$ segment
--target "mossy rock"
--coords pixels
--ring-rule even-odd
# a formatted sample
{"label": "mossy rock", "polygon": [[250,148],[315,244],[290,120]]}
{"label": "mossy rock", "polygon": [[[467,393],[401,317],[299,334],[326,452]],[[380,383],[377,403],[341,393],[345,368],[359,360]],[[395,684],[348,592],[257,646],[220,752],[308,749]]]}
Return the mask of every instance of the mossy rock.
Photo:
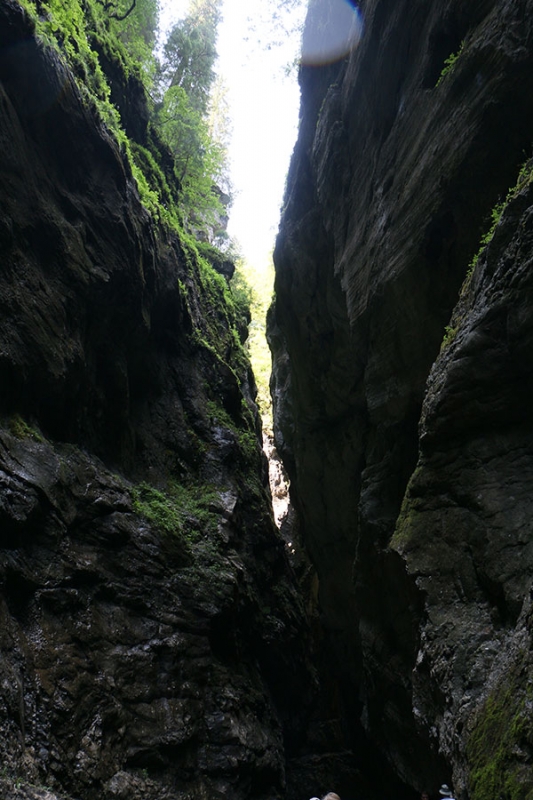
{"label": "mossy rock", "polygon": [[507,686],[500,686],[497,690],[490,694],[478,715],[468,740],[466,749],[470,770],[469,797],[473,800],[533,800],[533,773],[529,760],[533,747],[533,720],[531,716],[531,703],[530,692],[524,691],[524,680],[520,678],[515,681],[511,680]]}

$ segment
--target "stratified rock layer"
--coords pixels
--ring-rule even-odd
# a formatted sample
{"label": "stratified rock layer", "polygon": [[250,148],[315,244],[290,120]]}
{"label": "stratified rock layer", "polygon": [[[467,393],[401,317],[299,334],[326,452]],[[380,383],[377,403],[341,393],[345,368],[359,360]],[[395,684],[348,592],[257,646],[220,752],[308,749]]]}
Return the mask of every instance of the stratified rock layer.
{"label": "stratified rock layer", "polygon": [[[0,790],[2,798],[102,800],[199,800],[203,798],[271,798],[285,793],[287,759],[298,752],[315,683],[307,659],[307,622],[283,543],[274,524],[253,396],[253,379],[240,341],[246,333],[228,294],[227,284],[180,234],[157,227],[142,205],[125,157],[59,55],[35,39],[33,24],[16,1],[6,0],[0,5],[0,304],[2,311],[0,342]],[[141,129],[147,112],[143,93],[128,99]]]}
{"label": "stratified rock layer", "polygon": [[[360,722],[406,784],[435,793],[441,781],[454,779],[458,797],[526,796],[531,789],[532,729],[527,721],[529,660],[529,593],[531,586],[528,478],[531,440],[531,306],[530,171],[525,171],[467,288],[461,289],[473,258],[492,223],[491,212],[515,183],[533,142],[533,4],[529,2],[385,2],[360,2],[365,29],[359,46],[341,63],[301,70],[302,108],[300,132],[289,174],[285,208],[276,249],[276,298],[270,317],[277,446],[287,467],[303,545],[311,557],[319,582],[318,602],[344,701],[344,731],[356,738]],[[438,357],[447,325],[446,347]]]}
{"label": "stratified rock layer", "polygon": [[[472,796],[481,797],[504,786],[524,797],[532,789],[531,758],[533,743],[530,694],[533,672],[531,629],[533,558],[531,535],[531,502],[532,436],[530,416],[533,369],[533,271],[533,164],[528,164],[527,175],[507,204],[489,243],[465,283],[448,338],[431,371],[421,419],[419,463],[409,483],[393,543],[424,596],[425,615],[420,624],[420,642],[413,677],[413,703],[421,719],[433,721],[433,732],[455,771],[456,782],[468,787]],[[439,695],[451,698],[445,709],[434,700]]]}

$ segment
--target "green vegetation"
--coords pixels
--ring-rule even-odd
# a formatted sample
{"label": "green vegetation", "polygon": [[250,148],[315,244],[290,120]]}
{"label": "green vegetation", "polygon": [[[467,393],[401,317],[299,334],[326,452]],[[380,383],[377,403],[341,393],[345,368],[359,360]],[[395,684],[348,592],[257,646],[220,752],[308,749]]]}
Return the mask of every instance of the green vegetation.
{"label": "green vegetation", "polygon": [[181,187],[180,199],[183,216],[188,228],[201,230],[207,225],[214,228],[213,239],[217,236],[224,210],[217,187],[217,181],[222,181],[225,156],[225,149],[210,137],[207,121],[198,110],[191,106],[190,102],[183,88],[179,86],[172,86],[166,91],[158,111],[158,120],[161,127],[163,139],[174,155],[175,173]]}
{"label": "green vegetation", "polygon": [[220,87],[211,99],[215,80],[214,63],[216,59],[217,27],[221,18],[221,0],[190,0],[189,13],[172,28],[163,49],[164,54],[156,76],[156,117],[164,139],[174,156],[176,176],[181,185],[181,207],[188,230],[210,230],[211,238],[216,240],[220,232],[220,220],[224,215],[224,206],[220,199],[223,194],[219,186],[228,186],[227,167],[227,126],[222,119],[227,112],[221,100]]}
{"label": "green vegetation", "polygon": [[510,192],[505,202],[498,203],[492,210],[491,215],[492,222],[488,231],[481,237],[480,248],[470,263],[467,274],[467,279],[470,279],[474,271],[480,256],[483,251],[492,239],[496,228],[500,220],[507,202],[510,197]]}
{"label": "green vegetation", "polygon": [[27,423],[18,413],[9,418],[8,424],[10,433],[17,438],[22,439],[26,439],[31,438],[38,442],[43,442],[44,440],[43,436],[34,428]]}
{"label": "green vegetation", "polygon": [[[244,337],[249,315],[249,310],[239,295],[235,298],[225,278],[212,267],[208,260],[199,254],[205,248],[201,245],[197,248],[190,242],[195,251],[197,267],[196,281],[203,301],[203,309],[192,335],[196,344],[212,353],[216,360],[223,363],[234,373],[236,381],[240,384],[248,366],[248,357],[242,341]],[[188,290],[184,288],[188,299]]]}
{"label": "green vegetation", "polygon": [[[510,686],[501,687],[490,695],[477,719],[467,744],[467,756],[470,767],[470,781],[469,794],[472,800],[486,800],[486,798],[505,798],[505,800],[533,800],[533,776],[526,762],[533,743],[533,724],[529,708],[532,697],[525,697],[523,690]],[[526,756],[521,764],[520,752]]]}
{"label": "green vegetation", "polygon": [[409,502],[405,496],[402,506],[390,544],[391,548],[399,552],[403,552],[404,548],[408,545],[411,537],[413,524],[413,510],[410,506]]}
{"label": "green vegetation", "polygon": [[533,181],[533,159],[528,159],[522,166],[519,172],[516,184],[510,188],[504,200],[496,204],[491,212],[491,223],[489,228],[486,233],[482,236],[479,249],[470,263],[467,275],[467,281],[471,278],[481,254],[491,241],[497,226],[500,221],[504,211],[510,201],[516,197],[520,191]]}
{"label": "green vegetation", "polygon": [[440,349],[441,351],[449,345],[454,340],[459,329],[459,325],[446,325],[445,328],[445,333],[441,345]]}
{"label": "green vegetation", "polygon": [[223,595],[226,590],[225,579],[227,572],[227,562],[224,554],[227,547],[227,538],[220,534],[219,525],[224,509],[220,491],[211,486],[192,483],[185,485],[172,481],[163,492],[145,482],[131,488],[134,510],[145,518],[164,535],[176,559],[176,545],[180,557],[178,561],[174,561],[184,580],[191,582],[191,589],[207,580],[210,582],[210,596]]}
{"label": "green vegetation", "polygon": [[272,408],[269,385],[271,369],[271,355],[266,339],[266,315],[272,299],[274,276],[274,267],[271,259],[263,270],[248,264],[241,258],[237,263],[236,275],[232,283],[232,289],[236,288],[249,304],[251,316],[247,345],[258,389],[257,401],[262,418],[263,430],[272,432]]}
{"label": "green vegetation", "polygon": [[[224,148],[211,137],[211,129],[221,138],[228,136],[224,118],[224,89],[218,84],[215,109],[209,101],[213,84],[216,35],[221,0],[190,0],[189,14],[172,29],[161,64],[154,57],[158,0],[113,0],[20,0],[34,21],[37,38],[43,47],[53,47],[73,73],[83,101],[97,113],[114,138],[135,177],[142,201],[156,221],[167,225],[177,233],[184,271],[177,283],[191,323],[190,343],[198,348],[206,375],[219,375],[221,365],[235,377],[235,388],[245,380],[250,366],[244,343],[249,315],[248,297],[242,286],[231,289],[227,280],[218,271],[229,257],[204,239],[217,239],[221,191],[214,186],[215,179],[222,176]],[[144,483],[131,490],[135,509],[165,533],[174,533],[186,548],[208,548],[209,537],[217,530],[216,491],[197,484],[171,482],[164,492]],[[216,379],[206,386],[206,394],[222,422],[234,431],[239,445],[242,475],[246,473],[258,451],[253,416],[243,399],[233,418],[223,412]],[[128,118],[122,119],[120,109],[129,107],[120,93],[130,90],[140,92],[139,101],[145,103],[147,126],[137,142],[127,132]],[[21,419],[13,418],[12,429],[19,436],[35,435]]]}
{"label": "green vegetation", "polygon": [[209,107],[210,90],[215,78],[214,65],[217,55],[216,48],[217,28],[221,18],[221,0],[190,0],[188,13],[185,18],[174,25],[164,46],[164,55],[160,70],[160,82],[171,88],[179,87],[188,99],[191,108],[205,115]]}
{"label": "green vegetation", "polygon": [[516,183],[508,191],[504,200],[497,203],[491,211],[491,221],[487,231],[481,238],[479,249],[470,262],[460,293],[460,303],[454,312],[450,324],[445,327],[445,333],[441,345],[441,351],[453,341],[459,329],[461,320],[464,312],[461,308],[461,303],[466,297],[478,262],[483,252],[493,239],[497,227],[507,206],[527,185],[533,181],[533,159],[528,159],[520,169]]}
{"label": "green vegetation", "polygon": [[[185,227],[193,233],[205,232],[208,237],[217,237],[224,209],[217,183],[225,179],[225,144],[213,137],[213,112],[208,102],[214,77],[213,68],[220,0],[191,0],[191,10],[185,21],[172,29],[162,64],[158,63],[155,52],[158,12],[158,0],[117,0],[111,3],[100,0],[19,0],[34,21],[37,37],[44,47],[53,47],[71,70],[84,102],[93,107],[113,136],[129,164],[143,203],[155,219],[178,231]],[[125,81],[135,78],[144,91],[148,122],[148,128],[142,142],[134,142],[127,134],[119,108],[112,102],[110,80],[107,71],[123,73]],[[209,28],[210,50],[207,58],[206,32]],[[209,24],[205,22],[206,13],[211,12]],[[174,165],[169,169],[169,155]]]}
{"label": "green vegetation", "polygon": [[245,461],[247,466],[253,460],[257,452],[258,442],[250,413],[245,408],[241,407],[242,416],[247,420],[249,428],[244,430],[236,426],[235,422],[227,411],[219,404],[213,401],[208,401],[207,406],[207,412],[212,422],[217,424],[233,432],[238,443],[242,454],[245,456]]}
{"label": "green vegetation", "polygon": [[464,49],[465,42],[463,40],[456,54],[453,53],[445,59],[443,68],[439,77],[435,86],[439,86],[446,76],[450,74],[453,70],[455,68],[456,64]]}
{"label": "green vegetation", "polygon": [[[155,55],[158,8],[157,0],[58,0],[19,0],[34,21],[36,38],[42,48],[52,47],[74,76],[82,101],[106,126],[137,183],[141,200],[156,222],[170,227],[177,235],[186,274],[176,278],[183,304],[190,318],[190,342],[197,348],[207,374],[217,375],[222,367],[234,374],[236,387],[242,385],[249,377],[249,356],[245,343],[252,304],[255,315],[250,351],[268,353],[264,336],[266,308],[271,292],[249,290],[240,272],[232,284],[219,272],[234,255],[229,251],[223,253],[213,245],[224,242],[222,213],[230,197],[215,185],[228,186],[224,168],[229,130],[224,85],[215,80],[216,36],[222,0],[190,0],[187,16],[172,28],[159,62]],[[164,493],[144,485],[135,490],[136,508],[165,531],[195,538],[200,528],[213,522],[200,490],[189,485],[185,494],[175,485]],[[244,400],[236,404],[219,396],[216,379],[206,386],[206,395],[216,408],[219,421],[236,433],[239,454],[239,469],[244,481],[259,456],[254,416]],[[147,112],[141,131],[128,118],[128,91],[138,92],[135,103]],[[267,359],[265,354],[259,380],[262,408],[269,407]],[[20,423],[15,426],[20,435],[29,435]],[[232,407],[231,417],[224,409],[227,404]]]}
{"label": "green vegetation", "polygon": [[[230,366],[237,374],[247,368],[248,354],[243,345],[251,311],[252,317],[248,347],[256,373],[261,411],[267,426],[271,427],[269,387],[270,358],[264,335],[266,311],[271,297],[272,269],[266,274],[241,264],[231,285],[213,268],[224,256],[204,240],[227,248],[224,218],[230,200],[226,170],[226,158],[229,130],[226,89],[214,74],[217,28],[220,18],[221,0],[190,0],[188,14],[171,29],[159,62],[154,54],[159,9],[157,0],[112,0],[20,0],[34,21],[37,36],[44,47],[53,47],[72,72],[84,102],[95,110],[113,136],[136,181],[141,200],[156,222],[165,224],[179,234],[194,282],[202,294],[202,309],[190,301],[185,283],[180,284],[185,303],[191,308],[195,341]],[[120,83],[114,79],[122,73],[126,82],[132,78],[144,89],[148,126],[141,142],[126,133],[127,121],[121,118]],[[110,75],[113,74],[114,93],[112,102]],[[279,11],[293,6],[282,2]]]}
{"label": "green vegetation", "polygon": [[418,532],[417,527],[418,514],[417,514],[419,502],[416,495],[413,491],[417,484],[422,474],[422,467],[418,464],[408,482],[396,524],[395,530],[391,539],[390,546],[400,552],[414,540]]}
{"label": "green vegetation", "polygon": [[213,506],[219,498],[215,489],[195,484],[185,486],[172,481],[165,493],[146,483],[142,483],[132,489],[134,509],[165,533],[179,536],[188,546],[197,543],[201,538],[216,530],[217,514]]}
{"label": "green vegetation", "polygon": [[157,0],[136,0],[132,9],[132,0],[116,0],[111,7],[109,0],[97,0],[107,13],[110,29],[124,47],[125,51],[145,76],[149,85],[151,85],[156,67],[154,55],[154,50],[159,19],[159,4]]}

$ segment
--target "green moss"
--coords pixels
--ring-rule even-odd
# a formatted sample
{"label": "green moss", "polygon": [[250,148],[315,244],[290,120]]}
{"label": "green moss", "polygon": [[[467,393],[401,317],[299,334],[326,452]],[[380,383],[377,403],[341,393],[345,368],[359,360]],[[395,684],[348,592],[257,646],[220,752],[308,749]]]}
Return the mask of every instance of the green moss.
{"label": "green moss", "polygon": [[[101,67],[97,54],[90,45],[88,34],[88,26],[96,35],[104,21],[98,17],[96,4],[88,4],[87,17],[77,0],[49,0],[38,4],[30,0],[19,0],[29,13],[35,23],[36,35],[45,46],[52,47],[71,68],[79,88],[83,94],[89,93],[102,109],[109,105],[110,89]],[[113,117],[112,108],[107,109]]]}
{"label": "green moss", "polygon": [[422,466],[417,466],[412,474],[407,486],[398,518],[396,523],[395,530],[390,542],[391,547],[401,552],[413,539],[416,531],[417,515],[417,499],[413,494],[413,488],[417,483],[419,478],[422,473]]}
{"label": "green moss", "polygon": [[238,426],[227,411],[214,401],[208,401],[207,406],[207,410],[208,414],[213,421],[233,432],[238,442],[242,453],[247,463],[253,460],[257,455],[259,443],[255,431],[254,422],[251,413],[244,402],[241,403],[241,415],[247,425],[247,429],[243,429]]}
{"label": "green moss", "polygon": [[[155,220],[177,233],[177,248],[180,267],[187,275],[176,278],[184,307],[190,318],[190,340],[199,347],[198,358],[208,375],[233,374],[237,386],[243,386],[249,375],[249,359],[244,344],[249,316],[249,308],[242,293],[231,291],[227,281],[212,265],[220,265],[227,257],[211,246],[197,241],[183,230],[180,208],[180,186],[175,176],[175,161],[163,142],[147,90],[145,96],[148,126],[140,142],[131,140],[124,129],[119,111],[111,101],[111,89],[105,70],[112,76],[114,88],[128,84],[128,76],[134,75],[147,87],[146,76],[135,61],[134,52],[121,37],[125,29],[108,15],[99,0],[20,0],[34,21],[36,38],[45,47],[52,47],[74,75],[82,99],[100,118],[107,127],[136,181],[141,201]],[[165,530],[181,530],[184,520],[175,493],[162,498],[145,490],[135,498],[140,508]],[[239,441],[244,460],[252,455],[253,420],[244,400],[231,423]],[[218,402],[216,380],[209,387],[207,395]]]}
{"label": "green moss", "polygon": [[20,439],[26,439],[31,438],[38,442],[44,442],[45,440],[38,430],[29,425],[19,414],[14,414],[9,420],[9,429],[12,435]]}
{"label": "green moss", "polygon": [[401,511],[396,524],[395,530],[390,542],[391,547],[401,551],[408,543],[410,539],[413,521],[412,516],[412,509],[406,510],[405,511],[402,506],[402,511]]}
{"label": "green moss", "polygon": [[34,21],[36,36],[43,46],[53,48],[73,74],[82,98],[86,104],[94,109],[116,141],[129,166],[136,181],[141,201],[155,220],[177,231],[181,231],[181,218],[178,212],[177,192],[171,190],[159,165],[157,148],[152,152],[129,139],[124,130],[119,112],[111,101],[111,90],[97,51],[105,53],[106,59],[122,72],[125,79],[134,74],[146,88],[146,101],[149,105],[147,73],[138,57],[140,37],[130,40],[130,46],[121,38],[124,34],[124,26],[109,18],[101,4],[93,0],[19,0]]}
{"label": "green moss", "polygon": [[[175,201],[175,197],[169,185],[163,170],[157,162],[152,152],[147,148],[142,146],[136,142],[130,142],[132,160],[136,168],[136,180],[144,180],[146,188],[151,194],[151,202],[155,206],[154,213],[159,218],[164,217],[164,221],[168,221],[169,226],[173,228],[173,221],[180,221],[180,214]],[[161,203],[166,213],[163,214]]]}
{"label": "green moss", "polygon": [[[205,586],[205,580],[209,581],[210,593],[212,597],[225,595],[226,587],[227,560],[224,553],[227,547],[227,540],[219,533],[219,524],[223,510],[219,491],[210,485],[192,484],[185,486],[173,482],[163,491],[159,490],[147,483],[142,483],[131,489],[134,505],[134,509],[165,535],[169,537],[168,542],[171,547],[178,546],[179,560],[174,562],[184,579],[190,583],[192,590],[196,586]],[[205,589],[201,589],[198,596],[205,600]]]}
{"label": "green moss", "polygon": [[134,509],[165,533],[176,535],[189,545],[197,543],[202,536],[212,534],[216,528],[218,517],[213,504],[218,500],[218,494],[214,488],[197,484],[185,486],[172,482],[166,491],[161,491],[144,482],[132,488]]}
{"label": "green moss", "polygon": [[533,726],[527,703],[520,680],[517,684],[499,688],[488,697],[482,710],[479,714],[468,740],[466,750],[470,771],[469,794],[472,800],[487,800],[487,798],[502,798],[506,800],[531,800],[533,796],[533,775],[520,754],[530,752],[533,741]]}
{"label": "green moss", "polygon": [[207,350],[234,373],[237,383],[241,385],[249,368],[249,359],[247,351],[243,345],[240,331],[245,323],[242,314],[242,309],[238,307],[225,278],[214,269],[209,262],[199,254],[195,242],[185,235],[184,243],[196,257],[192,259],[192,271],[197,287],[197,297],[200,303],[200,314],[196,316],[194,330],[192,336],[197,345]]}
{"label": "green moss", "polygon": [[[195,314],[191,314],[195,341],[233,371],[240,384],[248,369],[248,357],[242,343],[248,313],[241,301],[233,296],[226,280],[211,266],[225,260],[226,256],[210,245],[198,242],[190,235],[184,233],[180,207],[181,188],[176,178],[173,158],[164,145],[153,114],[142,144],[129,138],[124,130],[119,111],[112,103],[110,85],[103,68],[124,76],[124,84],[133,73],[146,88],[146,77],[135,58],[139,48],[140,36],[130,37],[130,47],[121,39],[125,27],[112,20],[98,0],[20,0],[34,21],[36,34],[43,46],[53,47],[72,72],[84,101],[95,110],[114,138],[136,181],[141,201],[156,222],[164,224],[179,235],[188,272],[198,291],[195,295]],[[151,108],[149,93],[145,91],[144,101],[149,112]]]}
{"label": "green moss", "polygon": [[239,431],[235,421],[226,410],[219,403],[209,399],[206,404],[206,410],[211,423],[217,424],[231,431],[238,437],[239,435]]}

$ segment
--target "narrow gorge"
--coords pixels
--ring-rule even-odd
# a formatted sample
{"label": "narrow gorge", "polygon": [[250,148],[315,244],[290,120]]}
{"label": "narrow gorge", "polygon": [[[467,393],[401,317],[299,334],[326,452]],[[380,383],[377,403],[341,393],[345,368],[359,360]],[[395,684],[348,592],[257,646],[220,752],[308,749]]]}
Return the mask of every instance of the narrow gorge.
{"label": "narrow gorge", "polygon": [[[232,259],[186,228],[178,206],[183,187],[153,119],[142,75],[98,0],[0,0],[0,620],[0,798],[17,800],[303,800],[335,790],[344,800],[416,799],[424,790],[435,800],[441,783],[452,785],[457,800],[531,800],[533,796],[533,547],[530,488],[533,465],[533,143],[533,0],[367,0],[358,4],[363,25],[359,45],[333,63],[300,66],[301,116],[275,251],[275,296],[268,314],[275,444],[290,480],[290,510],[277,530],[253,378],[246,347],[249,312],[233,281]],[[314,37],[332,23],[336,0],[311,0],[303,37]]]}

